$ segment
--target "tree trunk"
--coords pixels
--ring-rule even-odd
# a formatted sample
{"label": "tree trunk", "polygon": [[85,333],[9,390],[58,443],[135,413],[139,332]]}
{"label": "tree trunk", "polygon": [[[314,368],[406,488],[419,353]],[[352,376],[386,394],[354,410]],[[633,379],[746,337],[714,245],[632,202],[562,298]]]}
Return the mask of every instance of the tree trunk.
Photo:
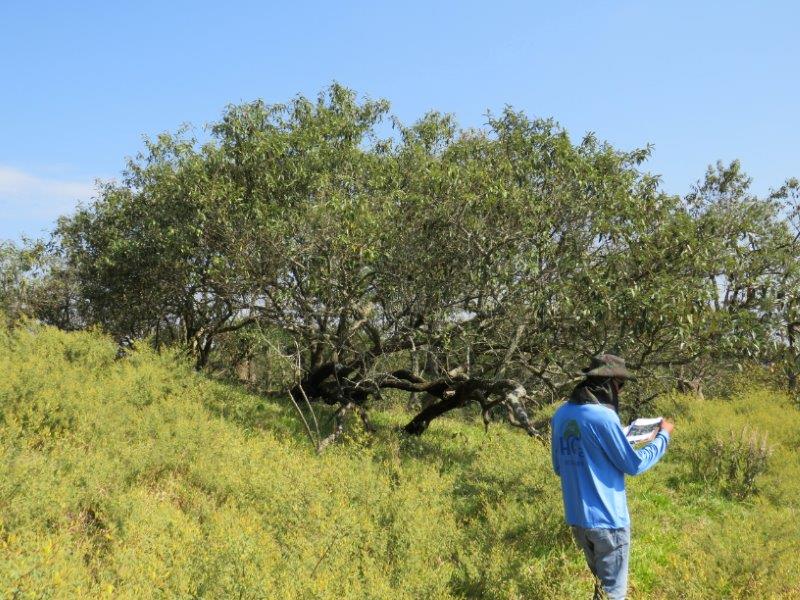
{"label": "tree trunk", "polygon": [[463,397],[458,393],[454,393],[451,397],[447,397],[437,402],[430,405],[415,416],[404,428],[404,432],[414,435],[420,435],[428,428],[430,421],[453,409],[460,407],[465,403]]}

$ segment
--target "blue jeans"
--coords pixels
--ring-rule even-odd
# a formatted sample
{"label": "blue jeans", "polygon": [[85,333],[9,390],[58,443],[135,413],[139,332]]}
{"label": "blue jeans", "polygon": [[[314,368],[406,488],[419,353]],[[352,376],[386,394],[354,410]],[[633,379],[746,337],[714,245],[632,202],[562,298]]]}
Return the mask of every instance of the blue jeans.
{"label": "blue jeans", "polygon": [[[609,600],[624,600],[627,590],[628,563],[630,543],[630,527],[615,529],[587,528],[572,526],[571,530],[577,543],[583,550],[589,568],[602,585]],[[596,581],[594,599],[602,598],[600,588]]]}

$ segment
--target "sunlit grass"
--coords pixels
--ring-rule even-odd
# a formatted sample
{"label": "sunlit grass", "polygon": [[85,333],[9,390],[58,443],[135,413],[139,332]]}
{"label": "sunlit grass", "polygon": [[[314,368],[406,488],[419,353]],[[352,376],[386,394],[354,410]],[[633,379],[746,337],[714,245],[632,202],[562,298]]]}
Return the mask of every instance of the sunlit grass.
{"label": "sunlit grass", "polygon": [[[592,581],[563,521],[558,480],[550,470],[548,445],[501,425],[484,428],[459,416],[437,420],[421,438],[404,438],[397,431],[410,415],[389,405],[373,417],[379,432],[368,436],[355,420],[346,440],[319,457],[313,452],[290,405],[199,376],[179,356],[158,356],[146,350],[116,362],[114,345],[97,333],[70,334],[29,325],[0,334],[0,587],[5,597],[118,598],[567,598],[588,596]],[[675,438],[666,459],[652,471],[628,482],[633,534],[631,598],[800,597],[798,498],[800,479],[800,413],[783,395],[760,389],[738,394],[732,401],[667,398],[659,408],[678,417]],[[745,430],[767,436],[772,451],[766,472],[756,477],[754,494],[733,498],[721,484],[699,480],[692,467],[700,441],[713,435],[738,436]]]}

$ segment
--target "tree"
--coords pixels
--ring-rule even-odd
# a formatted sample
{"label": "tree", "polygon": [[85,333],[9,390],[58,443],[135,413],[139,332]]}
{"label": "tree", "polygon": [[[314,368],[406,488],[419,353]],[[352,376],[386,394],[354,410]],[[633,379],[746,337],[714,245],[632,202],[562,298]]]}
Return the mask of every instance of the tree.
{"label": "tree", "polygon": [[[708,250],[707,277],[714,285],[714,294],[711,299],[712,315],[726,325],[719,328],[723,335],[706,353],[706,358],[713,359],[717,370],[751,360],[766,362],[781,361],[789,370],[790,384],[792,380],[790,363],[781,358],[794,353],[794,305],[797,293],[798,262],[800,247],[794,215],[798,182],[791,180],[762,199],[750,192],[751,181],[737,160],[726,166],[720,163],[708,169],[705,177],[685,199],[696,226],[696,236]],[[694,371],[708,369],[708,361],[698,361]]]}
{"label": "tree", "polygon": [[215,336],[244,327],[254,319],[243,312],[254,302],[238,261],[239,226],[237,208],[243,201],[225,178],[217,175],[225,166],[218,149],[209,144],[196,150],[195,141],[181,133],[147,142],[148,154],[131,161],[122,184],[105,184],[96,203],[59,222],[57,233],[61,246],[81,284],[88,320],[102,324],[115,335],[139,337],[153,333],[157,344],[180,339],[196,358],[197,367],[201,368],[207,361]]}
{"label": "tree", "polygon": [[[300,372],[290,393],[297,406],[318,400],[336,408],[335,439],[348,412],[357,411],[367,424],[370,401],[389,389],[425,395],[425,401],[404,430],[420,435],[433,419],[470,402],[479,404],[487,426],[497,411],[534,436],[526,406],[561,398],[590,356],[605,350],[624,354],[642,374],[687,379],[685,369],[717,360],[759,355],[766,340],[775,340],[778,320],[794,349],[794,294],[797,239],[779,213],[794,188],[787,187],[766,199],[752,197],[737,163],[714,170],[685,199],[662,192],[658,179],[641,170],[650,148],[622,152],[588,134],[577,144],[553,120],[533,119],[511,109],[490,117],[482,130],[460,130],[451,116],[432,112],[410,126],[393,119],[395,133],[385,138],[377,133],[390,116],[385,100],[359,100],[353,92],[335,83],[313,100],[299,96],[283,106],[255,102],[228,107],[220,121],[210,126],[211,139],[202,146],[184,131],[147,142],[146,152],[131,161],[122,183],[102,186],[97,202],[61,222],[57,233],[68,265],[80,283],[84,317],[120,335],[154,335],[158,343],[180,340],[203,368],[219,337],[255,327],[282,341],[276,351],[295,358]],[[237,354],[253,357],[246,345],[266,337],[237,335]]]}
{"label": "tree", "polygon": [[0,242],[0,309],[8,320],[12,321],[19,317],[25,310],[26,304],[27,280],[26,275],[31,267],[29,256],[14,244],[10,242]]}

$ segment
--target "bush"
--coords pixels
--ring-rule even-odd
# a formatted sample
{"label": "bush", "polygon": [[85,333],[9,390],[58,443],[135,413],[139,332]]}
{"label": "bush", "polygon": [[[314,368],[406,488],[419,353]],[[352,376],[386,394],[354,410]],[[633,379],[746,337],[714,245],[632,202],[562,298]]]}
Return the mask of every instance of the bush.
{"label": "bush", "polygon": [[767,435],[744,428],[738,435],[731,431],[728,437],[717,434],[710,439],[701,441],[690,454],[690,461],[693,476],[695,480],[714,487],[730,498],[744,499],[758,492],[757,480],[768,468],[773,449],[767,442]]}

